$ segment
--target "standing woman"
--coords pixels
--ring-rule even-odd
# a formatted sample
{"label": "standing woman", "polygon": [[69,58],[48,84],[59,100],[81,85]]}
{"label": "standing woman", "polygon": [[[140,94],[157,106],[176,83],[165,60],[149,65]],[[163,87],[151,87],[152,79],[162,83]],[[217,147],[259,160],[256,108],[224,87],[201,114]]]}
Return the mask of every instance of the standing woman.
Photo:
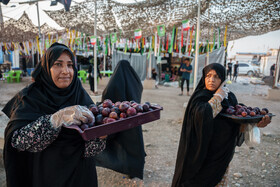
{"label": "standing woman", "polygon": [[[234,106],[237,104],[237,100],[234,94],[224,87],[224,83],[226,76],[224,67],[216,62],[207,66],[203,70],[203,75],[193,94],[188,103],[184,118],[179,145],[174,175],[172,183],[172,187],[202,187],[207,186],[211,187],[219,185],[220,186],[227,186],[227,182],[226,177],[229,164],[233,157],[236,145],[240,146],[243,142],[243,133],[240,132],[240,125],[227,120],[221,117],[219,114],[222,109],[226,109],[230,105]],[[270,117],[266,116],[256,125],[259,127],[265,127],[270,121]]]}
{"label": "standing woman", "polygon": [[178,95],[182,96],[183,94],[184,81],[186,80],[187,88],[187,96],[189,96],[189,85],[190,75],[192,72],[192,65],[190,65],[190,60],[187,58],[185,58],[181,67],[180,70],[182,73],[181,89],[181,94]]}
{"label": "standing woman", "polygon": [[93,156],[102,151],[105,147],[105,141],[99,138],[89,141],[84,141],[80,135],[76,130],[64,128],[73,124],[94,123],[94,116],[85,106],[93,103],[89,96],[82,86],[80,81],[77,77],[77,70],[74,66],[74,56],[70,49],[62,44],[54,43],[46,52],[37,66],[32,75],[35,81],[30,85],[26,87],[13,97],[4,107],[3,111],[10,119],[5,131],[4,160],[6,175],[7,187],[27,186],[32,187],[60,187],[65,186],[69,187],[86,186],[90,187],[97,186],[97,181],[96,170]]}
{"label": "standing woman", "polygon": [[[143,174],[146,154],[144,148],[144,144],[142,131],[142,127],[140,126],[134,128],[111,135],[108,136],[106,144],[106,149],[99,155],[95,156],[96,164],[98,166],[111,169],[113,170],[127,175],[131,178],[137,177],[138,178],[143,179]],[[117,65],[109,81],[107,86],[104,90],[102,96],[102,100],[109,99],[113,102],[122,101],[130,101],[132,100],[140,104],[142,95],[143,87],[141,81],[139,77],[130,64],[127,60],[121,60]]]}

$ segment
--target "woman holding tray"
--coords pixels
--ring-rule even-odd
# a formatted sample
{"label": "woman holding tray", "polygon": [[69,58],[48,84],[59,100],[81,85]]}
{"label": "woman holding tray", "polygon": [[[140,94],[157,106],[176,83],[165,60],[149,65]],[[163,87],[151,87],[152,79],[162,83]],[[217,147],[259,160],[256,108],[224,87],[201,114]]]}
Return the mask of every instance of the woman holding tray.
{"label": "woman holding tray", "polygon": [[[226,178],[229,164],[232,159],[236,145],[240,146],[244,142],[243,134],[241,131],[241,125],[229,121],[221,117],[219,114],[222,109],[226,109],[230,105],[234,106],[238,103],[234,94],[224,87],[226,74],[225,68],[222,65],[215,63],[206,66],[203,70],[203,75],[192,96],[189,101],[186,109],[181,133],[174,176],[172,183],[172,187],[183,186],[188,186],[192,187],[201,186],[227,186],[227,182]],[[259,127],[265,127],[270,121],[269,116],[265,116],[257,125]]]}
{"label": "woman holding tray", "polygon": [[59,187],[64,186],[71,187],[86,186],[90,187],[97,186],[97,181],[96,170],[93,156],[102,151],[105,147],[105,141],[99,138],[85,142],[76,130],[64,128],[72,124],[94,123],[94,115],[84,106],[93,103],[87,92],[83,88],[80,81],[77,77],[77,70],[74,65],[75,59],[73,54],[69,48],[62,44],[54,43],[46,52],[43,56],[32,75],[35,81],[33,83],[22,90],[7,103],[3,111],[10,119],[5,131],[4,162],[6,173],[7,186],[18,187],[16,186],[53,187]]}
{"label": "woman holding tray", "polygon": [[[118,172],[128,175],[130,178],[137,177],[143,180],[143,173],[146,153],[145,155],[142,128],[143,127],[139,126],[134,128],[111,135],[108,136],[106,144],[106,149],[100,154],[95,156],[96,165],[111,169]],[[125,60],[121,60],[117,65],[109,81],[107,86],[103,92],[102,97],[102,101],[106,99],[110,99],[114,103],[118,101],[129,101],[133,100],[138,103],[140,103],[143,89],[141,81],[137,74],[131,66],[129,62]]]}

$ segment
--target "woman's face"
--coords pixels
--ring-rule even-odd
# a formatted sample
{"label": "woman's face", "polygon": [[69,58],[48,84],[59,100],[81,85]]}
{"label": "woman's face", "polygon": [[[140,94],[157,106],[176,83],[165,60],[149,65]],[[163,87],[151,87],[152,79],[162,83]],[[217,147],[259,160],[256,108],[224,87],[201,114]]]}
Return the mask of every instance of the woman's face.
{"label": "woman's face", "polygon": [[67,53],[63,52],[60,57],[56,60],[50,69],[52,79],[55,85],[59,88],[67,88],[71,83],[73,79],[74,71],[73,67],[73,63],[70,56]]}
{"label": "woman's face", "polygon": [[216,91],[219,87],[221,83],[221,80],[215,70],[210,70],[207,74],[205,78],[205,83],[206,89],[210,90],[211,91]]}

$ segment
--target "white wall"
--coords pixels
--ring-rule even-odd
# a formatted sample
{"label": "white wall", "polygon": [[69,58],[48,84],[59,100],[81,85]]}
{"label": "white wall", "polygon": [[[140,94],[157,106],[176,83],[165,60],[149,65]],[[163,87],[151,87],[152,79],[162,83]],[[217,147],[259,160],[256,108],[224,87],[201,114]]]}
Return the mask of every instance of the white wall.
{"label": "white wall", "polygon": [[260,73],[264,75],[265,76],[270,76],[270,68],[275,62],[276,64],[276,56],[270,56],[266,57],[262,57],[261,59],[260,68]]}

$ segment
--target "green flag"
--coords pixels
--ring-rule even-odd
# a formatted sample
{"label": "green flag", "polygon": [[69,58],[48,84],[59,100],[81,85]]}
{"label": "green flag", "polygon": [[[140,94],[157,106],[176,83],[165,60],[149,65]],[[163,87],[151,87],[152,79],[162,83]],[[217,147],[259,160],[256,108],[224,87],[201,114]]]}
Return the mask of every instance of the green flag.
{"label": "green flag", "polygon": [[173,49],[174,38],[175,34],[175,26],[173,26],[172,36],[170,44],[169,51],[167,52],[172,53]]}
{"label": "green flag", "polygon": [[165,36],[165,25],[161,25],[157,26],[157,28],[158,36],[162,37]]}
{"label": "green flag", "polygon": [[106,36],[105,43],[105,55],[109,54],[108,53],[108,36]]}

